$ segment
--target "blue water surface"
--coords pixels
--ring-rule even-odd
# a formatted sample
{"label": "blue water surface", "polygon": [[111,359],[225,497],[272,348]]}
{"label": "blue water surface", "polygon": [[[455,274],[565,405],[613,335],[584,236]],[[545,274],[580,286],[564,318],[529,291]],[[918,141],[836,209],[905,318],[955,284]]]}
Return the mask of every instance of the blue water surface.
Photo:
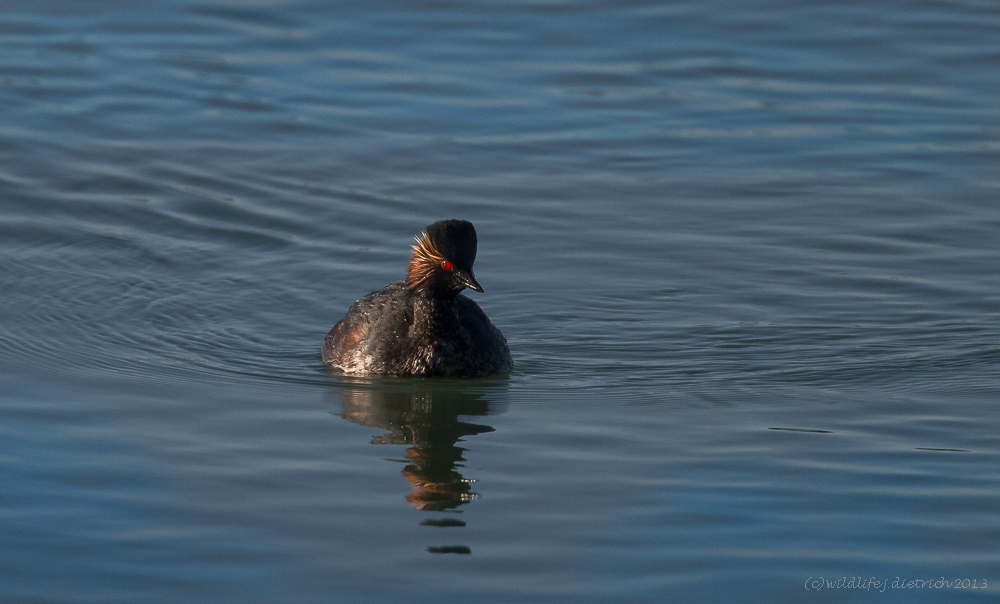
{"label": "blue water surface", "polygon": [[[650,602],[993,602],[1000,591],[1000,414],[1000,102],[999,10],[994,2],[605,2],[590,0],[499,2],[119,1],[13,2],[0,9],[0,601],[13,603]],[[472,295],[508,338],[516,363],[511,376],[481,380],[357,378],[326,369],[317,354],[324,335],[357,298],[402,276],[412,239],[427,223],[452,216],[474,221],[480,235],[476,273],[486,292]]]}

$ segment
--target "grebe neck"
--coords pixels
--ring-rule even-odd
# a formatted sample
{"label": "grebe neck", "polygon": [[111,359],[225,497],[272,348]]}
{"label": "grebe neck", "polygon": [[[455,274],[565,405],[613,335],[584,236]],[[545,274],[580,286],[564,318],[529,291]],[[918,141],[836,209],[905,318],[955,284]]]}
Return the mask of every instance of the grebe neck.
{"label": "grebe neck", "polygon": [[458,309],[457,296],[442,298],[433,296],[428,292],[415,292],[413,308],[414,315],[413,320],[413,333],[422,335],[438,337],[444,337],[459,331],[460,319]]}

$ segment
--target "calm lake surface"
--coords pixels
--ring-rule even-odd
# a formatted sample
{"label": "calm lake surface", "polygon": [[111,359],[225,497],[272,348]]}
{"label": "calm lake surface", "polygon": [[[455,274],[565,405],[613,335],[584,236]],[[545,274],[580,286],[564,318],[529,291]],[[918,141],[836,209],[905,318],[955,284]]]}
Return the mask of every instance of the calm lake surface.
{"label": "calm lake surface", "polygon": [[[0,11],[0,601],[7,603],[211,603],[996,602],[1000,586],[1000,10],[995,2],[609,2],[574,0],[491,2],[126,1],[48,2],[9,0]],[[479,228],[478,302],[509,340],[516,366],[510,377],[484,380],[358,379],[332,373],[318,359],[323,336],[357,298],[402,276],[412,238],[430,221],[467,218]]]}

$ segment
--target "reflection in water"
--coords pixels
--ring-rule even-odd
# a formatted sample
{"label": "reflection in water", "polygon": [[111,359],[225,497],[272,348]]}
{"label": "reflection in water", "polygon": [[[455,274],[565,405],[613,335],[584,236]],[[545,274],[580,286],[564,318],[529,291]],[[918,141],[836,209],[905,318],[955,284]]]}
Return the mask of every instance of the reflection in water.
{"label": "reflection in water", "polygon": [[[339,415],[357,424],[385,429],[387,433],[373,437],[372,444],[407,445],[402,475],[414,487],[405,500],[418,509],[435,512],[455,509],[475,499],[470,480],[464,477],[458,470],[465,460],[463,456],[465,449],[456,444],[465,437],[493,431],[492,426],[462,421],[459,416],[483,416],[497,413],[500,405],[485,398],[485,394],[502,392],[498,385],[506,382],[478,381],[473,385],[463,380],[398,380],[374,382],[358,380],[355,387],[339,389],[343,410]],[[441,527],[463,527],[466,523],[451,518],[423,520],[422,525]],[[467,546],[450,545],[427,548],[431,553],[472,553]]]}

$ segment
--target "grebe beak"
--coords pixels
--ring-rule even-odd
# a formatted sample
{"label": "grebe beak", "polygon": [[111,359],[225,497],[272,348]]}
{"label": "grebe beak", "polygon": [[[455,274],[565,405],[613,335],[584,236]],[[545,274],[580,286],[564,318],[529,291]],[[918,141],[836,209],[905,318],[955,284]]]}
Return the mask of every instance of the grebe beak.
{"label": "grebe beak", "polygon": [[461,270],[457,275],[464,286],[477,292],[482,293],[485,291],[480,284],[476,280],[474,275],[471,270],[467,272]]}

